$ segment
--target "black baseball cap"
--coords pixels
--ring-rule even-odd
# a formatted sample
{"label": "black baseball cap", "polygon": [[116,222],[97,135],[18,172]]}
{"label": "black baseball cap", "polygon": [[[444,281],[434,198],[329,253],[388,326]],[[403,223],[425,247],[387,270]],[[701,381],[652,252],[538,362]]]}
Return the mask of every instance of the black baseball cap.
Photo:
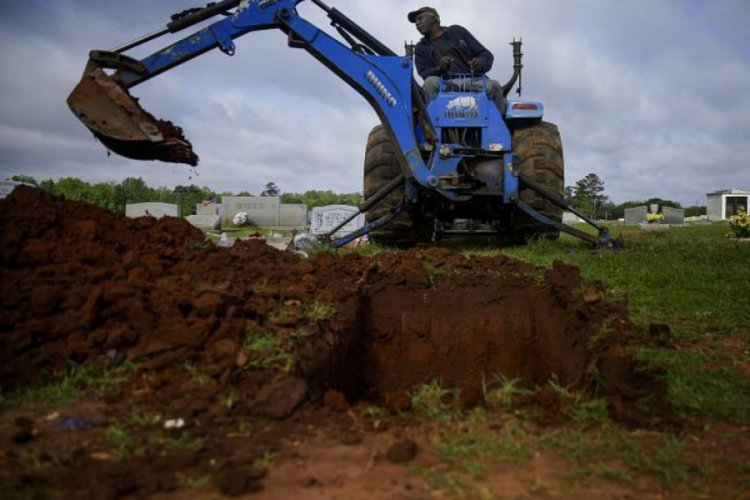
{"label": "black baseball cap", "polygon": [[432,13],[438,20],[440,19],[437,10],[431,7],[423,7],[409,13],[408,18],[409,22],[414,23],[416,22],[416,19],[419,14],[426,12]]}

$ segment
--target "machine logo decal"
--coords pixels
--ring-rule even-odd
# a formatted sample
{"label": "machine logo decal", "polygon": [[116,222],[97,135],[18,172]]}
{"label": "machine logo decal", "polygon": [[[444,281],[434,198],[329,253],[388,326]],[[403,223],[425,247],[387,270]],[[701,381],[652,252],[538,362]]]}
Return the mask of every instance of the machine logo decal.
{"label": "machine logo decal", "polygon": [[475,118],[479,116],[479,107],[476,98],[472,96],[464,96],[460,97],[457,97],[449,102],[446,106],[445,111],[445,116],[451,118]]}

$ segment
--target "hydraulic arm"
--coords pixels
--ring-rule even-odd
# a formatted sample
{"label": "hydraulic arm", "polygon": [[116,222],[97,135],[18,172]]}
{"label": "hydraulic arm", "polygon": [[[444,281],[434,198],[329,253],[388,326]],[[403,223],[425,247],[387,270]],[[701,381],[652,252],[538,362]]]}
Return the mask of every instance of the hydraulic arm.
{"label": "hydraulic arm", "polygon": [[[84,124],[113,152],[135,159],[152,159],[196,165],[198,158],[180,128],[150,115],[127,93],[129,89],[206,52],[217,48],[228,55],[235,55],[235,38],[254,31],[278,29],[286,33],[291,47],[304,49],[359,92],[374,108],[400,150],[406,176],[424,187],[435,189],[439,183],[422,157],[415,134],[415,123],[422,123],[426,129],[432,128],[420,97],[415,91],[411,58],[397,55],[344,15],[317,0],[312,1],[326,11],[334,26],[353,46],[348,47],[302,18],[295,7],[304,0],[225,0],[209,7],[183,13],[162,30],[129,43],[113,51],[92,51],[83,78],[68,99],[69,106]],[[226,17],[139,61],[128,57],[124,52],[166,34],[184,29],[211,17],[222,15]],[[452,198],[454,193],[444,192],[444,196]],[[111,76],[104,69],[116,70]]]}

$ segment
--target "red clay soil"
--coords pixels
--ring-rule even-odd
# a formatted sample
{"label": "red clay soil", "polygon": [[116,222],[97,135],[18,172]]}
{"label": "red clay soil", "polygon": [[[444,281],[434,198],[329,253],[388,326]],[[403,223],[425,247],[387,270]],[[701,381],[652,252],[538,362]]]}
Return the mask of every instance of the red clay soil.
{"label": "red clay soil", "polygon": [[[123,417],[136,407],[192,419],[191,435],[200,435],[203,445],[197,452],[160,455],[130,466],[150,473],[129,474],[129,467],[83,456],[72,458],[64,476],[67,489],[103,497],[169,491],[175,482],[152,480],[154,475],[173,477],[175,471],[211,469],[220,492],[250,492],[262,482],[262,474],[247,474],[247,466],[274,447],[281,435],[288,437],[320,418],[319,413],[367,400],[396,410],[408,407],[408,389],[435,380],[459,390],[465,408],[483,404],[483,384],[495,374],[521,379],[530,386],[543,385],[554,376],[561,384],[609,396],[614,417],[644,426],[656,421],[635,407],[648,396],[660,400],[664,391],[652,369],[632,362],[625,349],[642,335],[628,320],[626,304],[604,301],[599,285],[583,282],[576,268],[557,263],[547,271],[504,256],[468,258],[443,248],[384,253],[371,258],[355,254],[318,253],[308,259],[276,250],[258,241],[241,241],[231,248],[219,248],[205,241],[203,233],[179,218],[127,218],[85,203],[68,201],[22,185],[0,204],[0,387],[3,393],[59,380],[73,365],[113,366],[134,362],[138,374],[102,400],[96,410],[77,409],[88,423]],[[246,422],[267,429],[267,421],[280,421],[267,436],[246,440],[242,452],[224,450],[226,426]],[[271,334],[283,339],[295,362],[282,365],[267,362],[269,354],[252,349],[247,339]],[[229,458],[216,473],[216,463],[207,464],[204,454],[223,449]],[[70,469],[101,469],[102,478],[94,482],[89,475],[70,480]],[[0,435],[23,436],[23,422],[0,426]],[[209,381],[201,386],[191,381],[191,374],[202,373]],[[240,480],[231,471],[244,467]],[[315,307],[331,313],[314,315]],[[50,472],[45,481],[59,480]]]}

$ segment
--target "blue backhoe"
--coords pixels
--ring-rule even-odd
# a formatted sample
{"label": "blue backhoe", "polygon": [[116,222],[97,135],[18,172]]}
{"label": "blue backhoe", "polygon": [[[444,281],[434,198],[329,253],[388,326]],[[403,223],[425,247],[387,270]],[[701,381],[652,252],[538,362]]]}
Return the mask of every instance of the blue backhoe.
{"label": "blue backhoe", "polygon": [[[180,128],[145,111],[129,93],[133,87],[216,48],[230,56],[236,53],[235,39],[253,31],[277,29],[287,34],[289,47],[305,50],[368,100],[382,122],[369,134],[364,163],[364,200],[359,212],[365,214],[366,226],[348,235],[328,242],[338,248],[366,234],[375,242],[396,246],[408,246],[461,234],[494,236],[521,241],[537,235],[553,238],[565,231],[598,247],[612,247],[618,244],[603,227],[565,203],[562,142],[556,125],[543,121],[543,106],[540,102],[507,98],[518,82],[519,97],[522,65],[521,41],[513,41],[513,75],[503,88],[506,105],[502,113],[483,91],[459,83],[476,75],[454,75],[441,81],[439,97],[428,104],[414,76],[412,52],[407,44],[404,55],[398,55],[345,15],[319,0],[310,1],[325,11],[341,41],[301,18],[296,6],[305,0],[224,0],[175,14],[166,27],[112,50],[92,50],[82,78],[67,100],[70,109],[110,151],[132,159],[197,164],[198,158]],[[153,40],[203,23],[205,27],[139,61],[126,52]],[[597,229],[596,235],[563,224],[562,210],[570,210]],[[330,232],[331,236],[348,223],[344,221]]]}

